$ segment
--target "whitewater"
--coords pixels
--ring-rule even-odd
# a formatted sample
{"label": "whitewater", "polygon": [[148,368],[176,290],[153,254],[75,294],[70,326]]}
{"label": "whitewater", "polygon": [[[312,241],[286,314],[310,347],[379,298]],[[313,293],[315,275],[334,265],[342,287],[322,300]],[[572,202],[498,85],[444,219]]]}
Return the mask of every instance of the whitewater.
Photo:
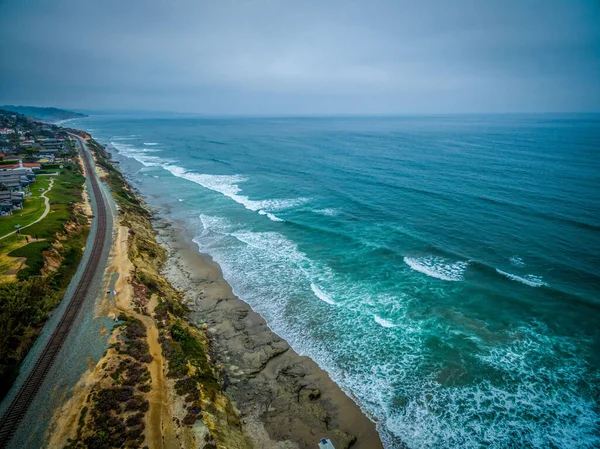
{"label": "whitewater", "polygon": [[201,250],[214,258],[237,295],[263,316],[271,328],[300,353],[314,359],[374,419],[386,447],[433,448],[463,447],[582,448],[600,446],[598,423],[600,419],[600,265],[600,188],[600,117],[562,115],[240,119],[113,116],[95,115],[72,126],[95,129],[94,136],[108,147],[130,181],[158,213],[185,226]]}

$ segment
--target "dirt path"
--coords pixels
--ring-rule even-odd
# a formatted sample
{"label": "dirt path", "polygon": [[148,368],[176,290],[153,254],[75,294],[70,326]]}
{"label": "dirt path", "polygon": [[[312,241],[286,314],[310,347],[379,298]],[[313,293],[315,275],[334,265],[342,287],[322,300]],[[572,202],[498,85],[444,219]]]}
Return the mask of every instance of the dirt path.
{"label": "dirt path", "polygon": [[[50,210],[50,204],[49,199],[46,195],[52,188],[55,180],[56,179],[52,178],[48,189],[39,196],[44,198],[45,205],[45,209],[42,215],[35,221],[27,225],[20,227],[19,231],[39,222],[45,218],[48,214]],[[10,236],[18,232],[17,230],[9,233],[1,237],[0,236],[0,240]]]}
{"label": "dirt path", "polygon": [[147,341],[150,347],[150,352],[153,357],[153,361],[149,365],[152,382],[152,388],[149,399],[150,404],[150,408],[148,413],[146,441],[150,448],[165,448],[167,449],[180,447],[175,434],[172,424],[172,411],[166,395],[166,381],[163,369],[163,364],[162,349],[158,341],[159,333],[152,319],[146,316],[133,314],[145,324],[147,331]]}
{"label": "dirt path", "polygon": [[129,279],[133,266],[128,256],[128,227],[118,226],[110,272],[120,274],[114,286],[117,293],[115,299],[116,313],[123,312],[142,321],[146,328],[147,334],[147,341],[153,360],[148,366],[152,381],[152,389],[148,397],[150,406],[147,417],[146,429],[146,443],[150,449],[177,448],[181,447],[175,435],[172,420],[172,409],[166,393],[167,388],[165,374],[163,368],[163,362],[162,349],[159,343],[159,332],[153,319],[146,315],[140,314],[134,311],[133,292]]}

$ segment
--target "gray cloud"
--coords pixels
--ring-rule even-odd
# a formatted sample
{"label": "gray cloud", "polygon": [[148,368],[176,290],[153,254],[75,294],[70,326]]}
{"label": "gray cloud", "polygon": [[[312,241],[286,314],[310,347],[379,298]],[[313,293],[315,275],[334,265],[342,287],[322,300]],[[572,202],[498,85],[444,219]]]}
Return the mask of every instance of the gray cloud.
{"label": "gray cloud", "polygon": [[600,4],[594,0],[450,1],[380,1],[184,0],[170,2],[155,0],[70,0],[40,1],[0,2],[0,41],[2,46],[0,100],[4,103],[37,104],[79,108],[172,110],[224,114],[496,112],[600,110]]}

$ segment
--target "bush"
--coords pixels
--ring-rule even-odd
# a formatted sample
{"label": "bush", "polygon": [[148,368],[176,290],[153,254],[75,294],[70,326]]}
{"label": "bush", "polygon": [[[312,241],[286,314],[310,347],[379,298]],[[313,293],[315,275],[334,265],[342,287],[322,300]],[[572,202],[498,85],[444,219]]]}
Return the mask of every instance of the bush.
{"label": "bush", "polygon": [[56,292],[51,288],[47,279],[37,277],[19,283],[5,284],[0,285],[0,333],[0,399],[6,394],[17,374],[18,365],[31,346],[41,326],[60,299],[60,292]]}
{"label": "bush", "polygon": [[12,257],[26,257],[26,267],[18,272],[17,277],[20,280],[24,280],[34,276],[39,276],[44,265],[44,261],[43,252],[51,248],[51,244],[47,241],[39,241],[30,243],[11,252],[8,255]]}
{"label": "bush", "polygon": [[143,425],[143,422],[144,414],[140,413],[138,413],[128,417],[126,421],[126,425],[130,427],[141,425]]}
{"label": "bush", "polygon": [[179,380],[175,384],[175,389],[177,393],[181,396],[183,396],[187,394],[192,393],[197,391],[197,383],[193,378],[187,377]]}
{"label": "bush", "polygon": [[125,406],[125,411],[139,411],[145,413],[149,408],[149,401],[145,399],[142,395],[136,395],[135,397],[127,402]]}

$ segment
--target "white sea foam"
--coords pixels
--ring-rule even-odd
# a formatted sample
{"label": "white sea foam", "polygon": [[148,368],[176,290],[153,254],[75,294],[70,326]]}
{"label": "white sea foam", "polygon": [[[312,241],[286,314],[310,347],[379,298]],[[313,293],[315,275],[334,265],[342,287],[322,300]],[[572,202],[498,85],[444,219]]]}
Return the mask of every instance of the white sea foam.
{"label": "white sea foam", "polygon": [[525,265],[524,261],[523,260],[520,256],[516,255],[514,255],[510,257],[509,260],[511,264],[517,267],[524,267]]}
{"label": "white sea foam", "polygon": [[113,140],[112,139],[111,144],[121,155],[132,158],[143,164],[146,167],[161,167],[174,161],[165,159],[158,156],[154,156],[149,154],[157,151],[158,150],[139,149],[130,144],[121,143]]}
{"label": "white sea foam", "polygon": [[155,142],[144,142],[144,145],[147,146],[155,146],[160,144],[156,142]]}
{"label": "white sea foam", "polygon": [[334,216],[339,215],[340,211],[337,209],[330,208],[326,208],[324,209],[317,209],[313,210],[313,212],[319,214],[327,216]]}
{"label": "white sea foam", "polygon": [[495,269],[498,273],[510,279],[532,287],[537,287],[548,286],[541,276],[537,276],[531,274],[523,276],[517,276],[517,275],[502,271],[503,270]]}
{"label": "white sea foam", "polygon": [[315,295],[316,296],[321,300],[331,305],[335,305],[335,302],[325,293],[318,287],[313,283],[310,284],[311,289]]}
{"label": "white sea foam", "polygon": [[[381,402],[385,417],[385,427],[409,447],[437,448],[442,447],[480,448],[484,441],[486,446],[495,449],[515,446],[536,448],[557,447],[595,447],[600,440],[595,430],[598,417],[593,400],[587,399],[565,385],[573,385],[585,379],[586,361],[577,356],[574,341],[568,337],[551,336],[549,329],[523,326],[511,333],[503,335],[503,343],[490,345],[487,349],[480,348],[475,354],[480,361],[500,371],[503,375],[491,380],[484,380],[451,388],[441,384],[437,376],[408,371],[408,377],[395,384],[407,402],[399,409],[391,403],[394,393],[386,395]],[[376,377],[398,379],[398,368],[393,368],[390,372],[376,373]],[[397,447],[391,438],[387,442],[386,447]],[[493,415],[493,421],[481,418]],[[565,354],[573,355],[565,360]]]}
{"label": "white sea foam", "polygon": [[448,281],[458,281],[462,280],[465,271],[468,265],[468,261],[458,261],[452,262],[444,258],[437,256],[427,256],[419,258],[404,257],[404,262],[414,270],[415,270],[432,277]]}
{"label": "white sea foam", "polygon": [[[217,217],[201,216],[204,229],[210,231],[195,238],[201,249],[213,255],[237,294],[265,318],[273,330],[287,340],[298,353],[311,356],[346,391],[352,393],[363,409],[377,418],[386,449],[399,447],[397,441],[402,440],[411,448],[461,447],[473,449],[488,441],[490,449],[499,449],[516,445],[538,448],[548,447],[549,442],[558,447],[574,447],[565,442],[583,441],[582,447],[595,447],[599,441],[595,433],[598,418],[593,401],[586,400],[563,384],[573,385],[581,380],[582,365],[570,361],[552,369],[543,370],[549,359],[553,364],[558,360],[547,330],[541,330],[536,337],[528,327],[515,332],[516,344],[509,343],[495,349],[479,349],[476,353],[482,364],[496,366],[504,374],[493,381],[482,380],[456,386],[442,385],[439,370],[427,365],[427,336],[440,331],[436,318],[408,316],[406,308],[408,298],[374,292],[372,283],[352,282],[337,277],[327,267],[300,251],[297,244],[278,232],[255,232],[244,228],[244,224]],[[335,301],[326,317],[315,315],[314,301],[303,301],[311,292],[326,304]],[[327,339],[313,339],[313,329],[323,323],[321,329],[335,336]],[[561,344],[556,351],[569,352],[568,344]],[[394,357],[390,356],[379,347],[394,349]],[[347,363],[348,354],[356,358],[354,363]],[[485,348],[485,338],[476,344]],[[536,416],[537,422],[532,424],[529,416]],[[492,413],[495,421],[486,421]],[[388,327],[396,323],[392,333]]]}
{"label": "white sea foam", "polygon": [[270,219],[273,221],[278,222],[282,222],[284,221],[273,214],[265,211],[264,210],[260,210],[257,212],[261,215],[265,215]]}
{"label": "white sea foam", "polygon": [[386,328],[389,328],[396,327],[396,324],[393,323],[385,319],[380,317],[377,315],[373,315],[374,317],[374,319],[377,323]]}
{"label": "white sea foam", "polygon": [[167,165],[163,167],[175,176],[185,179],[198,184],[206,188],[220,193],[242,205],[247,209],[266,216],[273,221],[284,221],[271,212],[287,209],[301,204],[308,201],[306,198],[284,199],[251,200],[246,196],[240,195],[241,189],[238,184],[246,181],[248,179],[240,175],[219,175],[201,174],[188,171],[182,167],[175,165]]}
{"label": "white sea foam", "polygon": [[221,217],[202,214],[199,216],[203,229],[206,231],[211,231],[219,233],[228,233],[232,228],[231,224],[226,218]]}
{"label": "white sea foam", "polygon": [[307,261],[306,255],[298,250],[297,245],[283,236],[282,234],[275,232],[255,232],[243,230],[231,233],[238,240],[253,248],[268,252],[271,257],[283,258],[290,262],[298,264]]}

